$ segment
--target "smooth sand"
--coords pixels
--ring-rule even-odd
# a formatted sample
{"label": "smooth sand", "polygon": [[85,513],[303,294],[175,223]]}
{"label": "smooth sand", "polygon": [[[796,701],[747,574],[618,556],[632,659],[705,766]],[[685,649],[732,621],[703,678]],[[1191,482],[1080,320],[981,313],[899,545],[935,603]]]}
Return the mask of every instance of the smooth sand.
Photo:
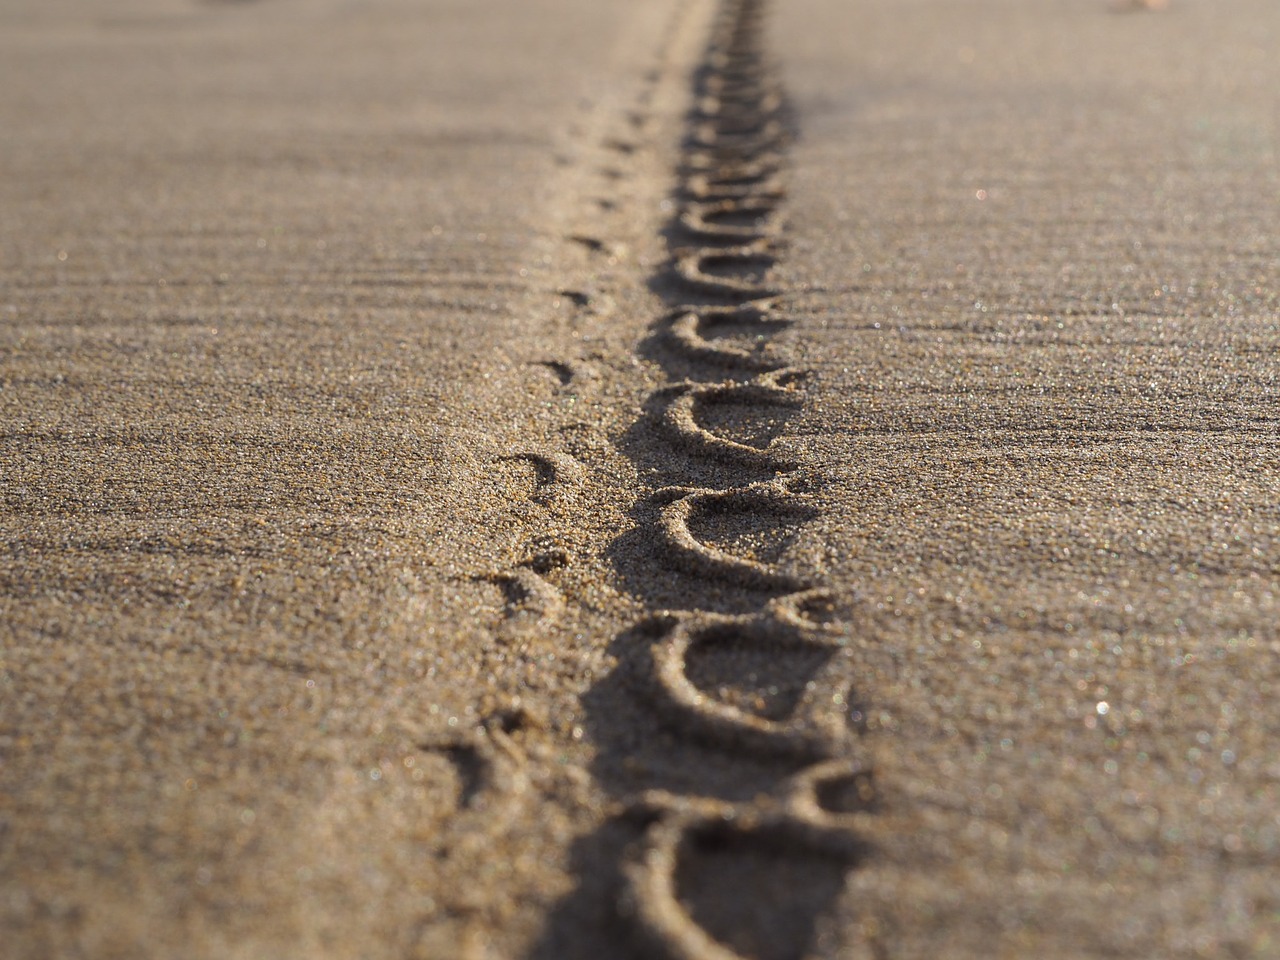
{"label": "smooth sand", "polygon": [[[21,3],[0,3],[0,492],[0,940],[14,957],[715,957],[724,948],[751,957],[1266,957],[1275,953],[1277,845],[1274,402],[1276,126],[1273,4],[1187,1],[1123,16],[1103,2],[778,3],[762,51],[750,2],[713,32],[714,3],[215,2]],[[679,218],[734,150],[752,210],[708,223]],[[745,242],[769,252],[759,278],[748,255],[716,267],[695,249]],[[777,297],[715,326],[767,286]],[[700,326],[668,311],[703,303]],[[695,89],[705,112],[684,122]]]}

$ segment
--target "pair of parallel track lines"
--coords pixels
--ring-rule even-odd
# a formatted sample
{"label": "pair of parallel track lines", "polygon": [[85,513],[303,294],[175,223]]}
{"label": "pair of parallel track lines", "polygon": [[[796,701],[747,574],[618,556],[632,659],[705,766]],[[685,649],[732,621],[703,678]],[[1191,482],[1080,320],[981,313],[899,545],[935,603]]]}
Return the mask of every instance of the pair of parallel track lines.
{"label": "pair of parallel track lines", "polygon": [[[675,448],[724,466],[774,474],[772,479],[720,489],[672,485],[652,492],[662,558],[686,575],[769,596],[755,614],[735,616],[697,611],[655,613],[640,626],[647,643],[638,660],[622,665],[663,723],[713,749],[803,763],[800,772],[781,780],[772,794],[741,803],[648,790],[629,804],[629,814],[642,822],[644,834],[625,856],[623,912],[644,955],[667,960],[743,960],[699,926],[680,901],[677,879],[682,858],[703,843],[739,839],[784,856],[831,858],[851,868],[864,858],[873,787],[870,766],[860,757],[858,723],[853,719],[852,660],[840,625],[820,619],[829,594],[814,583],[767,563],[734,555],[697,539],[689,524],[701,515],[765,517],[794,524],[819,515],[797,481],[800,465],[769,445],[759,447],[721,436],[699,424],[698,411],[716,403],[788,409],[803,408],[802,371],[790,366],[770,339],[795,323],[774,309],[782,292],[763,279],[778,257],[786,132],[781,91],[766,66],[761,44],[767,0],[723,0],[701,72],[684,156],[681,211],[673,229],[693,242],[671,250],[670,271],[688,302],[661,320],[660,337],[673,352],[728,379],[671,383],[659,390],[660,428]],[[750,647],[811,662],[815,653],[825,662],[789,715],[777,720],[707,696],[687,675],[690,653],[719,645]],[[424,749],[448,749],[470,773],[470,793],[481,792],[507,804],[519,804],[530,791],[523,753],[510,736],[523,722],[516,716],[492,718],[471,736],[423,745]],[[532,560],[512,572],[485,578],[506,588],[514,609],[533,615],[516,633],[541,632],[560,618],[564,601]],[[566,455],[527,450],[504,459],[530,460],[540,475],[535,499],[550,504],[581,481],[582,467]],[[713,336],[716,326],[751,331],[750,346]],[[472,841],[483,846],[487,830]]]}

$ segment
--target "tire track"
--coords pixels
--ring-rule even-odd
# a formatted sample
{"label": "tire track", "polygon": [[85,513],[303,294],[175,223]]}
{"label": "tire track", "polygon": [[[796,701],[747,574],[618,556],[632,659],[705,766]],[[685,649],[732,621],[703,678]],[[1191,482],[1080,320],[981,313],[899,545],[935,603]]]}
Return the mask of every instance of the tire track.
{"label": "tire track", "polygon": [[[769,613],[743,617],[704,615],[680,618],[659,616],[655,625],[661,632],[641,653],[634,677],[637,687],[670,726],[720,749],[764,753],[812,762],[837,759],[857,749],[856,726],[849,723],[849,714],[857,709],[847,685],[848,670],[847,653],[835,636],[812,630],[811,625]],[[713,698],[689,676],[689,658],[702,647],[754,645],[782,663],[790,658],[811,661],[815,653],[822,664],[804,684],[803,693],[782,717],[764,716]]]}
{"label": "tire track", "polygon": [[796,470],[799,464],[775,451],[772,441],[763,448],[720,436],[702,425],[697,418],[702,405],[737,403],[767,408],[773,407],[795,411],[803,406],[803,397],[795,390],[779,382],[788,372],[782,370],[760,376],[746,383],[732,382],[715,384],[683,383],[670,388],[661,422],[674,441],[692,454],[735,464],[778,472]]}
{"label": "tire track", "polygon": [[668,561],[691,576],[721,581],[749,589],[769,591],[803,591],[813,587],[806,579],[754,559],[739,557],[698,539],[690,529],[690,523],[700,512],[733,513],[784,520],[813,519],[818,514],[803,496],[792,493],[775,480],[726,490],[682,487],[663,488],[651,496],[660,505],[658,535]]}
{"label": "tire track", "polygon": [[674,260],[674,271],[688,293],[733,300],[753,300],[777,296],[782,292],[753,276],[766,273],[777,260],[768,241],[758,240],[749,244],[727,248],[691,247],[676,250]]}
{"label": "tire track", "polygon": [[[775,315],[768,300],[730,307],[684,305],[668,315],[663,337],[668,346],[688,359],[732,370],[763,372],[781,369],[786,366],[786,361],[771,344],[771,338],[791,326],[793,321]],[[714,327],[736,328],[745,332],[751,345],[747,347],[706,336]]]}
{"label": "tire track", "polygon": [[[648,484],[630,511],[637,529],[619,534],[610,550],[617,574],[648,609],[639,622],[613,639],[616,668],[582,697],[596,749],[596,781],[614,800],[612,816],[575,851],[580,888],[558,908],[537,960],[598,953],[625,938],[634,956],[664,960],[736,960],[766,956],[809,957],[822,947],[820,922],[855,868],[867,860],[877,799],[865,738],[863,674],[849,630],[816,573],[787,563],[787,546],[803,525],[820,518],[811,475],[780,438],[781,424],[806,405],[805,372],[790,360],[781,337],[796,324],[777,304],[786,292],[769,275],[784,254],[785,152],[790,135],[785,97],[766,61],[763,37],[768,0],[722,0],[694,85],[678,166],[664,263],[649,284],[668,307],[637,351],[666,375],[619,444]],[[533,457],[549,495],[573,470]],[[516,606],[530,606],[538,584],[513,581]],[[662,609],[658,597],[675,598],[675,609]],[[602,256],[604,241],[581,245]],[[858,942],[859,957],[876,946]],[[599,926],[582,931],[585,916]]]}
{"label": "tire track", "polygon": [[[782,239],[786,130],[784,97],[765,61],[763,35],[766,0],[724,0],[700,71],[688,125],[666,270],[658,282],[674,308],[657,323],[651,343],[667,350],[688,373],[653,393],[654,417],[640,425],[653,458],[672,448],[684,453],[700,476],[702,464],[716,464],[730,483],[712,487],[677,482],[653,490],[637,513],[656,549],[655,564],[672,570],[698,594],[715,584],[731,589],[742,612],[698,608],[657,612],[618,641],[619,672],[658,723],[677,738],[748,765],[779,764],[772,788],[747,801],[643,788],[625,805],[641,833],[620,853],[621,915],[642,955],[670,960],[740,960],[747,955],[809,956],[819,917],[847,873],[869,856],[869,824],[875,805],[874,777],[861,745],[865,713],[849,634],[814,577],[791,570],[782,560],[787,535],[776,534],[777,559],[757,557],[762,520],[786,530],[818,518],[800,462],[782,452],[773,433],[744,437],[742,416],[732,437],[709,418],[717,406],[747,411],[745,422],[770,422],[804,407],[803,371],[792,366],[775,338],[795,323],[774,307],[782,291],[768,276],[784,250]],[[738,883],[732,898],[719,891],[724,869],[712,866],[728,847],[751,863],[779,860],[813,869],[790,892],[796,908],[778,923],[760,925],[751,899],[771,896]],[[736,667],[721,683],[714,671]]]}

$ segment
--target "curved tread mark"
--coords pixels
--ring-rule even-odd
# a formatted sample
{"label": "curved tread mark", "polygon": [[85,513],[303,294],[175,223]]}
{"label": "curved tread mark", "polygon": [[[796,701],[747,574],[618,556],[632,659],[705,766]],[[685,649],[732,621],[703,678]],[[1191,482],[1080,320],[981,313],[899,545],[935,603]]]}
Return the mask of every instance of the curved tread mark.
{"label": "curved tread mark", "polygon": [[773,316],[765,305],[746,304],[735,307],[684,307],[669,314],[666,338],[671,345],[689,357],[729,368],[756,371],[771,371],[785,367],[785,361],[771,355],[763,336],[757,342],[756,349],[750,350],[728,344],[718,344],[702,336],[703,325],[710,323],[738,323],[748,325],[759,325],[760,329],[771,331],[791,326],[793,321]]}
{"label": "curved tread mark", "polygon": [[780,291],[762,282],[714,275],[708,269],[715,266],[747,270],[760,265],[772,266],[776,259],[763,243],[729,248],[684,248],[675,252],[675,271],[682,283],[693,292],[720,297],[758,299],[779,295]]}
{"label": "curved tread mark", "polygon": [[473,810],[483,809],[486,815],[481,833],[488,835],[502,827],[529,791],[528,761],[524,753],[514,741],[505,723],[487,721],[473,730],[419,743],[420,750],[444,753],[456,766],[462,779],[462,789],[458,804],[464,809]]}
{"label": "curved tread mark", "polygon": [[762,159],[758,158],[726,161],[707,150],[699,150],[690,152],[683,165],[687,171],[701,173],[718,182],[731,182],[741,184],[752,184],[777,178],[781,172],[781,164],[779,158]]}
{"label": "curved tread mark", "polygon": [[625,155],[632,155],[639,149],[636,143],[615,138],[606,141],[604,145],[609,150]]}
{"label": "curved tread mark", "polygon": [[[651,642],[646,663],[646,685],[653,706],[667,723],[712,746],[750,753],[762,753],[805,762],[826,761],[856,749],[858,727],[848,716],[846,696],[852,666],[837,638],[829,638],[770,618],[702,615],[673,623],[664,634]],[[782,656],[786,651],[830,653],[825,666],[812,679],[788,718],[778,719],[757,715],[711,697],[687,677],[688,656],[696,647],[735,640],[770,646]]]}
{"label": "curved tread mark", "polygon": [[843,827],[850,830],[861,830],[866,824],[866,814],[873,811],[878,801],[873,770],[869,765],[858,760],[839,758],[807,767],[792,777],[787,793],[786,805],[811,822],[822,823],[835,828]]}
{"label": "curved tread mark", "polygon": [[569,289],[559,289],[557,293],[570,301],[575,306],[581,308],[586,308],[591,304],[592,298],[590,294],[584,291]]}
{"label": "curved tread mark", "polygon": [[[735,172],[735,167],[708,172],[691,173],[684,182],[683,190],[688,197],[696,201],[741,200],[778,200],[785,196],[785,187],[776,175],[752,172],[754,168],[741,168],[743,172]],[[759,166],[760,171],[766,170],[766,166]]]}
{"label": "curved tread mark", "polygon": [[575,459],[564,452],[527,450],[498,458],[504,462],[525,461],[532,463],[537,471],[537,489],[532,498],[537,502],[546,504],[562,498],[572,489],[581,485],[585,476],[583,466]]}
{"label": "curved tread mark", "polygon": [[827,588],[816,588],[785,595],[771,600],[767,606],[768,613],[778,621],[798,629],[817,631],[841,632],[842,628],[839,618],[839,612],[835,605],[835,595]]}
{"label": "curved tread mark", "polygon": [[695,106],[695,113],[705,122],[733,124],[749,120],[757,124],[774,116],[780,111],[783,103],[782,97],[773,86],[759,83],[745,83],[731,84],[717,81],[712,77]]}
{"label": "curved tread mark", "polygon": [[662,421],[667,430],[690,452],[703,454],[722,461],[775,470],[790,470],[798,466],[795,462],[771,452],[769,447],[760,448],[719,436],[699,424],[696,415],[699,403],[730,402],[753,403],[795,409],[803,406],[803,400],[796,391],[777,384],[778,375],[788,372],[782,369],[771,376],[767,374],[748,383],[702,384],[692,383],[680,384],[672,389],[672,396],[664,412]]}
{"label": "curved tread mark", "polygon": [[489,772],[484,761],[474,745],[470,743],[459,743],[438,748],[438,750],[447,756],[457,771],[460,782],[458,801],[458,807],[462,809],[471,809],[475,806],[477,798],[481,795]]}
{"label": "curved tread mark", "polygon": [[560,387],[566,386],[576,377],[576,370],[569,364],[555,360],[545,360],[541,361],[534,361],[531,365],[545,368],[551,372],[559,382]]}
{"label": "curved tread mark", "polygon": [[779,516],[812,519],[816,512],[803,498],[791,493],[774,481],[769,482],[721,491],[698,488],[667,487],[652,494],[655,501],[664,504],[660,509],[659,531],[671,561],[689,574],[718,580],[749,589],[799,591],[812,586],[804,579],[754,560],[740,558],[699,541],[689,530],[689,521],[700,508],[736,508]]}
{"label": "curved tread mark", "polygon": [[695,145],[723,156],[752,157],[779,152],[785,143],[786,134],[780,122],[770,119],[765,121],[756,115],[747,115],[734,122],[718,117],[713,121],[707,121],[696,125],[692,135],[692,141]]}
{"label": "curved tread mark", "polygon": [[802,801],[803,791],[793,790],[781,801],[766,797],[748,804],[734,804],[707,798],[682,798],[660,791],[647,792],[632,805],[633,812],[649,822],[642,839],[624,865],[625,896],[640,944],[661,960],[745,960],[742,956],[711,937],[690,915],[680,898],[676,883],[683,857],[699,841],[715,841],[732,837],[753,842],[772,854],[831,860],[852,867],[867,856],[867,845],[847,821],[834,822],[830,815]]}
{"label": "curved tread mark", "polygon": [[573,234],[568,237],[569,240],[582,246],[588,250],[597,253],[604,252],[607,248],[607,244],[598,238],[583,234]]}
{"label": "curved tread mark", "polygon": [[530,567],[519,567],[510,572],[488,576],[483,579],[502,588],[506,596],[508,625],[517,636],[546,630],[559,621],[565,609],[564,598],[560,591],[540,574]]}
{"label": "curved tread mark", "polygon": [[693,169],[719,170],[753,164],[764,166],[780,164],[781,148],[773,142],[759,139],[753,134],[725,136],[714,142],[695,141],[686,164]]}
{"label": "curved tread mark", "polygon": [[[688,233],[698,238],[739,243],[758,241],[777,235],[779,217],[775,204],[768,200],[752,198],[722,200],[711,202],[696,202],[688,205],[680,218],[680,225]],[[734,217],[755,217],[756,222],[747,224],[716,222],[716,218]]]}

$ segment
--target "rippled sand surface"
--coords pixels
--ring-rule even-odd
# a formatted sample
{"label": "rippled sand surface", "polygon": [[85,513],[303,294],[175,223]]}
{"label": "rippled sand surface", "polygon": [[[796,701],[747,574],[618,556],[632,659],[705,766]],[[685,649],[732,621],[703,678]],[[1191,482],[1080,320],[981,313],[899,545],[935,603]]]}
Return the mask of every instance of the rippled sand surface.
{"label": "rippled sand surface", "polygon": [[0,825],[0,941],[14,958],[735,958],[1272,957],[1280,947],[1278,777],[1276,371],[1277,11],[1261,0],[1151,2],[734,0],[470,4],[456,0],[129,0],[116,4],[0,0]]}
{"label": "rippled sand surface", "polygon": [[858,625],[883,803],[883,860],[855,882],[849,909],[881,931],[887,956],[1264,957],[1277,950],[1278,781],[1277,534],[1277,208],[1277,121],[1269,99],[1280,78],[1268,48],[1280,25],[1268,4],[1174,2],[1165,11],[1120,16],[1092,3],[861,4],[800,3],[778,20],[778,48],[805,132],[792,153],[791,248],[784,265],[804,327],[822,332],[803,342],[823,387],[797,432],[827,478],[823,520],[805,536],[803,550],[829,568]]}

